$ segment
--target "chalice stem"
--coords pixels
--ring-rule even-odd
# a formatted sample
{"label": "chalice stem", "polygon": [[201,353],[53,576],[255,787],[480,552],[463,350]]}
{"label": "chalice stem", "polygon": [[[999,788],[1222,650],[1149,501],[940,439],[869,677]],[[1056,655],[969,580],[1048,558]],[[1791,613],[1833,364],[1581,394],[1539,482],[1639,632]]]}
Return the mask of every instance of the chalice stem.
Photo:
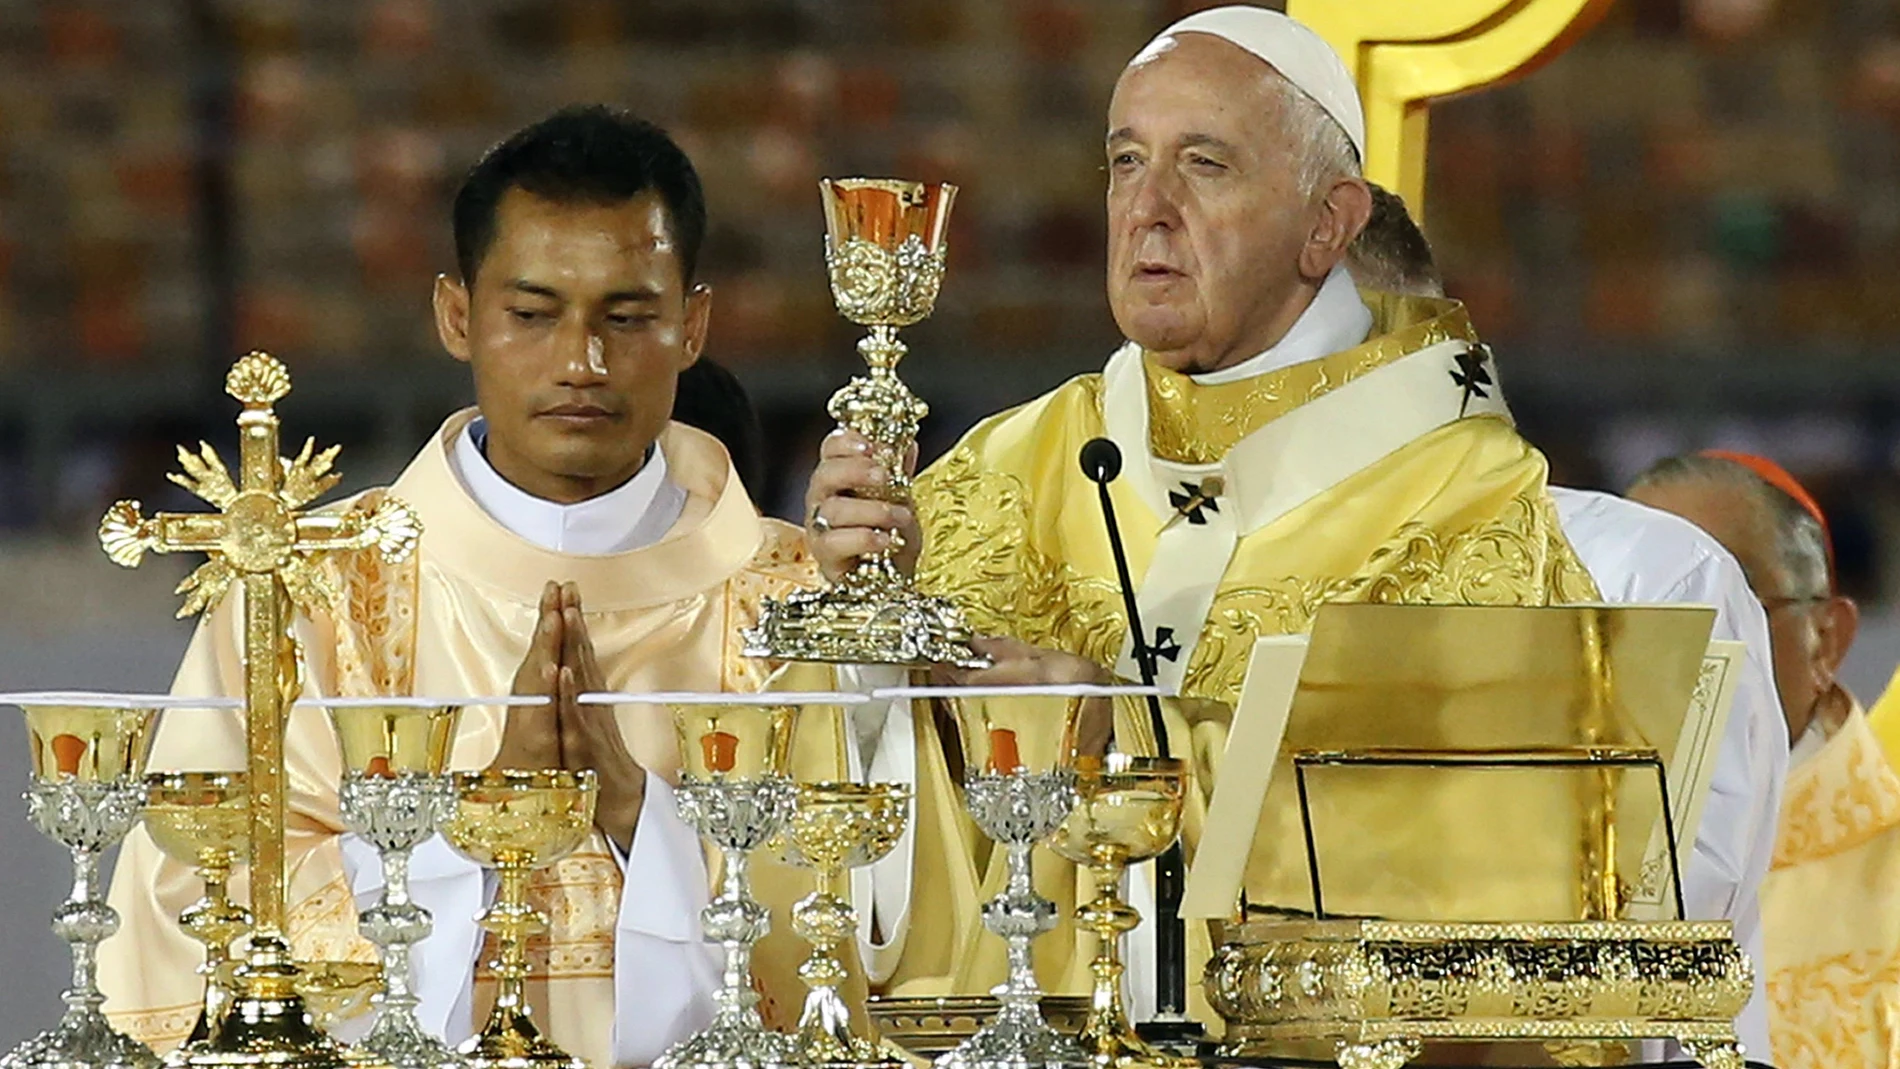
{"label": "chalice stem", "polygon": [[[1027,1005],[1040,1012],[1040,990],[1034,971],[1031,950],[1032,935],[1028,932],[1014,930],[1007,939],[1008,980],[1000,997],[1003,1002]],[[1026,901],[1035,897],[1032,881],[1031,852],[1033,844],[1026,841],[1009,842],[1007,856],[1008,876],[1005,894],[1011,900]]]}
{"label": "chalice stem", "polygon": [[[724,966],[721,988],[715,997],[718,1007],[716,1015],[721,1022],[759,1024],[755,1008],[759,996],[751,986],[751,961],[754,942],[764,934],[764,924],[758,923],[742,923],[723,934]],[[705,924],[715,925],[714,914],[729,913],[740,916],[764,913],[749,893],[747,852],[740,849],[722,847],[724,873],[720,896],[706,907]]]}
{"label": "chalice stem", "polygon": [[99,857],[96,851],[84,847],[71,850],[74,873],[73,885],[67,901],[55,915],[55,927],[69,944],[72,961],[71,985],[62,997],[68,1008],[68,1016],[97,1013],[104,999],[96,984],[96,957],[98,944],[119,928],[119,916],[99,895]]}
{"label": "chalice stem", "polygon": [[499,939],[497,959],[492,966],[497,982],[497,995],[494,1006],[495,1015],[519,1016],[526,1013],[524,983],[527,973],[524,926],[517,914],[526,908],[529,870],[516,864],[499,868],[498,906],[506,911],[506,921],[497,928]]}
{"label": "chalice stem", "polygon": [[[423,933],[413,933],[399,927],[388,933],[382,947],[384,988],[380,1000],[382,1017],[411,1017],[418,1000],[413,991],[410,963],[411,943]],[[381,905],[385,911],[405,909],[411,905],[408,877],[411,850],[407,848],[385,849],[382,857],[384,891]]]}

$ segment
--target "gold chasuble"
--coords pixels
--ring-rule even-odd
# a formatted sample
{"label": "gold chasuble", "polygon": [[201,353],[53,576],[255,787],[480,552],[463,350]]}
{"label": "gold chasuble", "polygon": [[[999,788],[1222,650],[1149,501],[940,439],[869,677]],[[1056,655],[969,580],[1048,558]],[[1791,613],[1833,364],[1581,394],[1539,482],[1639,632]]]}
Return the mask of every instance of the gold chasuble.
{"label": "gold chasuble", "polygon": [[[406,566],[385,566],[363,553],[327,565],[342,599],[334,615],[298,621],[307,673],[306,695],[484,695],[508,693],[535,624],[544,583],[575,581],[609,690],[757,690],[762,671],[741,656],[740,630],[755,622],[759,602],[820,581],[796,528],[759,516],[716,438],[674,422],[660,437],[670,477],[688,496],[681,517],[660,541],[639,550],[596,556],[557,553],[518,538],[485,513],[452,472],[447,451],[474,415],[472,409],[452,416],[389,490],[415,507],[426,528],[417,553]],[[558,1044],[596,1066],[611,1066],[615,1013],[614,946],[623,876],[598,830],[587,847],[534,877],[530,897],[552,920],[552,931],[532,942],[530,994],[537,1020]],[[163,1050],[183,1040],[197,1015],[201,953],[174,920],[200,893],[191,871],[163,857],[141,828],[127,840],[116,871],[110,900],[124,918],[123,929],[101,951],[101,979],[115,1024]],[[374,949],[356,933],[356,911],[339,849],[338,753],[325,712],[306,704],[291,712],[287,730],[290,934],[299,959],[375,961]],[[153,770],[242,768],[245,736],[236,713],[166,718],[150,758]],[[173,686],[177,693],[199,695],[240,695],[239,605],[233,596],[200,626]],[[778,924],[757,957],[765,1010],[781,1025],[796,1019],[804,988],[793,972],[803,948]],[[664,708],[626,707],[619,716],[630,754],[648,770],[672,780],[680,767],[670,715]],[[503,713],[493,708],[465,709],[451,760],[453,770],[480,769],[498,752]],[[764,865],[757,893],[780,915],[810,881]],[[478,1027],[494,997],[485,947],[475,981],[474,1021]]]}
{"label": "gold chasuble", "polygon": [[[983,422],[916,481],[916,500],[926,538],[919,585],[961,602],[977,630],[1084,655],[1127,679],[1139,679],[1095,487],[1078,469],[1078,452],[1092,437],[1110,437],[1126,457],[1122,475],[1110,486],[1163,690],[1180,696],[1164,703],[1173,750],[1194,760],[1200,788],[1190,800],[1182,834],[1190,863],[1252,646],[1259,637],[1304,631],[1324,601],[1534,605],[1596,600],[1596,588],[1559,529],[1543,456],[1515,434],[1485,351],[1457,302],[1362,293],[1375,325],[1364,344],[1239,381],[1210,386],[1159,367],[1131,345],[1114,354],[1102,373],[1081,376],[1036,400]],[[977,937],[960,957],[949,946],[909,947],[887,987],[895,993],[980,992],[1003,976],[1001,942]],[[1037,884],[1062,907],[1065,930],[1037,942],[1039,976],[1054,992],[1086,993],[1089,941],[1069,919],[1083,873],[1038,847]],[[919,774],[918,826],[948,826],[956,792]],[[1118,718],[1119,746],[1140,753],[1153,745],[1143,712],[1126,708]],[[969,863],[986,891],[1003,875],[978,838]],[[1206,927],[1189,924],[1189,976],[1197,977],[1209,951]],[[957,745],[938,738],[930,717],[918,717],[921,749]],[[1189,984],[1195,1017],[1213,1022],[1197,984]],[[1050,724],[1050,738],[1023,744],[1053,753],[1060,725]],[[952,916],[974,916],[975,902],[957,901]],[[920,872],[920,893],[946,894]]]}
{"label": "gold chasuble", "polygon": [[1900,884],[1900,779],[1866,717],[1856,708],[1824,747],[1788,773],[1773,864],[1761,888],[1765,965],[1774,1063],[1781,1069],[1889,1069],[1900,1066],[1900,905],[1893,893]]}

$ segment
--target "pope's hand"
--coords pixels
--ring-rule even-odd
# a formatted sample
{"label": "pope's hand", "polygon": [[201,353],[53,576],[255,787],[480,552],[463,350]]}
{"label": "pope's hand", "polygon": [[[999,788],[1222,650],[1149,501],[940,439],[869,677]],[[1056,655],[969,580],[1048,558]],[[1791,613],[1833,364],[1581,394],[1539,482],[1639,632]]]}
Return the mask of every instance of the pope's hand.
{"label": "pope's hand", "polygon": [[603,691],[606,685],[584,620],[578,588],[569,583],[564,590],[564,650],[556,700],[565,767],[573,771],[592,769],[600,782],[594,823],[625,853],[629,850],[644,800],[646,772],[626,747],[612,706],[579,703],[580,694]]}
{"label": "pope's hand", "polygon": [[[513,707],[506,710],[501,743],[489,769],[537,770],[563,768],[558,712],[555,704]],[[526,656],[518,669],[511,688],[512,694],[557,698],[564,646],[563,593],[558,583],[546,583],[539,605],[539,614]]]}
{"label": "pope's hand", "polygon": [[[890,472],[873,459],[870,442],[856,433],[840,427],[827,436],[821,447],[821,459],[809,482],[806,502],[807,540],[825,576],[835,583],[866,556],[898,545],[894,562],[903,574],[913,574],[923,540],[914,511],[909,506],[877,499],[891,483]],[[916,453],[914,443],[905,461],[907,474],[915,467]]]}
{"label": "pope's hand", "polygon": [[[990,637],[972,639],[972,650],[992,661],[988,668],[970,669],[945,668],[941,671],[949,683],[963,686],[1065,685],[1082,684],[1105,685],[1113,682],[1112,675],[1092,660],[1067,652],[1036,647],[1012,638]],[[1076,742],[1078,753],[1087,757],[1105,755],[1113,732],[1113,704],[1106,698],[1084,698],[1077,713]]]}

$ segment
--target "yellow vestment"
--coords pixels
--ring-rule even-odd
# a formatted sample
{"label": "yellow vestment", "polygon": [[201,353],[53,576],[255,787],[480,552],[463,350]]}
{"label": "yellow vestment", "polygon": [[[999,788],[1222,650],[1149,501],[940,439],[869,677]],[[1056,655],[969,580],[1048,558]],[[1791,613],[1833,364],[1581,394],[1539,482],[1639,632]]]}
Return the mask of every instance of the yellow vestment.
{"label": "yellow vestment", "polygon": [[1882,1069],[1900,1066],[1900,901],[1900,779],[1865,717],[1857,707],[1823,748],[1788,772],[1774,861],[1760,891],[1773,1062],[1781,1069]]}
{"label": "yellow vestment", "polygon": [[1869,726],[1881,743],[1891,762],[1900,768],[1900,669],[1897,669],[1884,691],[1868,708],[1867,715]]}
{"label": "yellow vestment", "polygon": [[[717,440],[674,423],[660,437],[670,477],[688,496],[682,515],[664,538],[640,550],[596,556],[557,553],[529,543],[500,526],[472,499],[450,467],[447,450],[473,416],[473,410],[452,416],[388,491],[413,505],[426,527],[418,553],[404,566],[385,566],[364,553],[326,563],[344,600],[335,613],[298,621],[310,694],[484,696],[507,693],[536,621],[540,595],[547,580],[575,581],[609,690],[757,690],[761,669],[742,657],[740,631],[755,622],[760,599],[819,581],[796,528],[759,516]],[[533,1012],[554,1041],[596,1066],[610,1066],[615,1004],[613,952],[623,873],[597,830],[587,847],[534,877],[531,897],[552,919],[552,932],[531,944]],[[200,892],[190,870],[162,856],[141,828],[127,840],[109,896],[125,925],[101,950],[101,980],[115,1024],[163,1050],[185,1038],[197,1014],[201,952],[174,920]],[[374,949],[356,933],[356,912],[339,850],[338,755],[326,714],[302,705],[290,713],[287,730],[290,936],[300,958],[374,960]],[[243,768],[244,737],[239,714],[164,720],[152,751],[152,769]],[[242,694],[235,596],[201,623],[173,686],[177,694]],[[802,950],[781,921],[757,957],[765,1011],[780,1024],[796,1019],[804,989],[792,971]],[[668,711],[644,707],[620,711],[628,752],[647,769],[671,780],[680,765]],[[465,710],[450,763],[453,769],[481,769],[499,749],[503,713],[490,707]],[[803,878],[765,865],[758,892],[777,912],[810,886]],[[476,1025],[493,993],[485,963],[477,978]],[[233,894],[245,895],[242,870]]]}
{"label": "yellow vestment", "polygon": [[[1172,747],[1195,762],[1200,788],[1190,799],[1183,837],[1190,860],[1254,640],[1306,629],[1319,605],[1328,600],[1532,605],[1595,599],[1595,587],[1561,533],[1548,493],[1544,458],[1515,433],[1461,305],[1367,294],[1375,318],[1370,340],[1326,357],[1213,387],[1159,367],[1130,345],[1100,373],[1081,376],[1036,400],[983,422],[917,480],[916,499],[926,541],[919,585],[960,601],[977,630],[1080,654],[1134,679],[1123,603],[1093,484],[1080,471],[1076,458],[1085,441],[1105,435],[1121,446],[1125,468],[1111,489],[1145,625],[1161,657],[1162,684],[1182,696],[1165,704]],[[994,891],[1002,872],[979,837],[976,848],[945,860],[968,868],[953,881],[918,872],[919,893],[943,897],[957,938],[908,948],[886,988],[894,993],[982,992],[1002,977],[1002,944],[973,928],[977,899],[956,898],[972,886]],[[1054,991],[1086,991],[1088,940],[1068,923],[1083,873],[1039,848],[1036,884],[1062,908],[1066,926],[1037,942],[1038,973]],[[958,795],[941,773],[918,782],[919,825],[949,825]],[[1205,927],[1190,924],[1188,973],[1196,1017],[1211,1020],[1195,982],[1209,950]],[[1137,752],[1153,745],[1143,717],[1120,716],[1119,744]],[[956,749],[928,717],[918,717],[919,747]],[[1212,507],[1193,508],[1192,493],[1210,475],[1223,481]],[[1024,742],[1024,751],[1054,752],[1054,723],[1049,738]]]}

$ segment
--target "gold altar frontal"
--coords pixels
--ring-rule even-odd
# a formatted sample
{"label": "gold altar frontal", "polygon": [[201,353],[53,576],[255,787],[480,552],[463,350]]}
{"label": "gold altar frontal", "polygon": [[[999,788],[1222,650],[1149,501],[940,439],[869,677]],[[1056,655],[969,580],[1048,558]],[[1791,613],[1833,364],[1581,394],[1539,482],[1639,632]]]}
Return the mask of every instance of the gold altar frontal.
{"label": "gold altar frontal", "polygon": [[1752,972],[1726,921],[1684,922],[1418,923],[1356,920],[1251,921],[1228,929],[1205,977],[1210,1001],[1229,1024],[1224,1053],[1245,1058],[1309,1041],[1329,1041],[1343,1067],[1397,1067],[1416,1054],[1420,1040],[1621,1040],[1669,1037],[1708,1066],[1740,1066],[1732,1021],[1749,999]]}
{"label": "gold altar frontal", "polygon": [[1738,650],[1709,640],[1713,611],[1692,606],[1451,607],[1336,605],[1322,608],[1310,639],[1263,643],[1256,651],[1228,751],[1277,754],[1269,769],[1225,761],[1182,912],[1212,920],[1217,948],[1202,979],[1210,1003],[1227,1024],[1222,1056],[1249,1058],[1294,1054],[1336,1058],[1345,1069],[1398,1069],[1430,1040],[1540,1043],[1563,1064],[1615,1064],[1628,1040],[1672,1040],[1710,1069],[1738,1069],[1743,1063],[1733,1023],[1752,993],[1753,973],[1726,920],[1683,921],[1679,882],[1721,734]]}

